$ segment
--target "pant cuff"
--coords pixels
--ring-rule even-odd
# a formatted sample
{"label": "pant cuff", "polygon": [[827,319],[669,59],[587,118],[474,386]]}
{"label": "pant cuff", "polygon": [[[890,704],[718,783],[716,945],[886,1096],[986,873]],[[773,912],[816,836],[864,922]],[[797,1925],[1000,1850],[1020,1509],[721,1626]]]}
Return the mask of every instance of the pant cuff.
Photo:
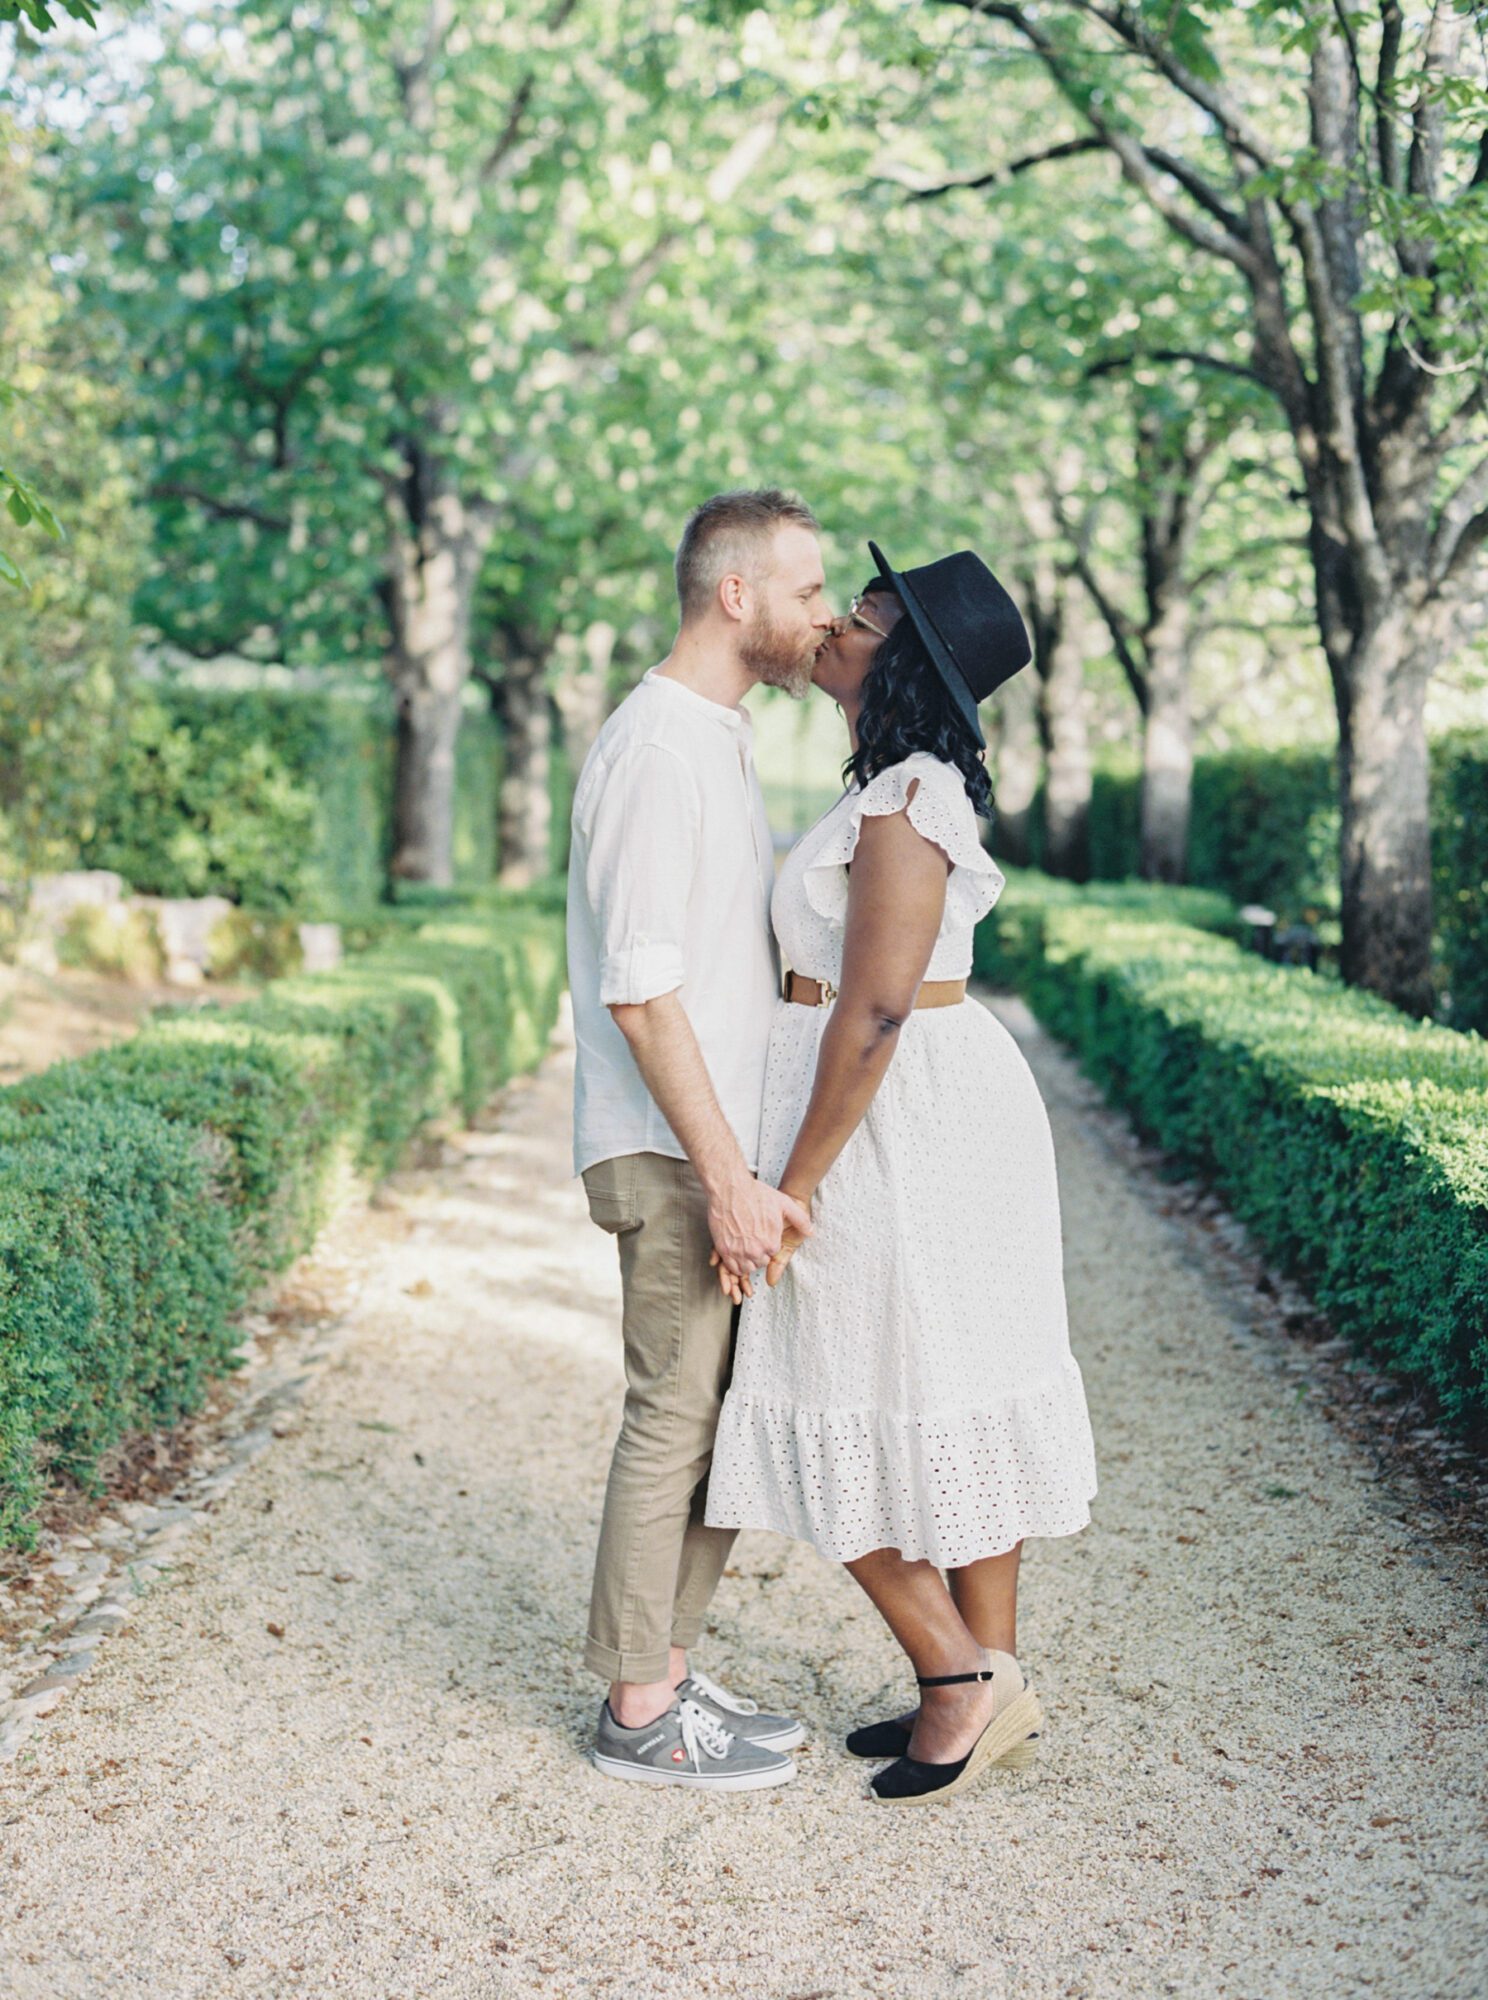
{"label": "pant cuff", "polygon": [[671,1641],[672,1646],[685,1650],[690,1650],[697,1645],[702,1633],[702,1618],[698,1617],[680,1619],[674,1623]]}
{"label": "pant cuff", "polygon": [[585,1666],[607,1682],[623,1682],[635,1684],[654,1684],[667,1679],[670,1660],[668,1647],[650,1652],[620,1651],[599,1642],[591,1635],[586,1640],[583,1658]]}

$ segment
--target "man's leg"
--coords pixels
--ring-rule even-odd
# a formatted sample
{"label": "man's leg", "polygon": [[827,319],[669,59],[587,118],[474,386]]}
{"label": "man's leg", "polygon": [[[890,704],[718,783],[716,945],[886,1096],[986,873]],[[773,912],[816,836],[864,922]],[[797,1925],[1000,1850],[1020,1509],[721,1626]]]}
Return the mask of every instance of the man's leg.
{"label": "man's leg", "polygon": [[639,1727],[667,1709],[684,1665],[674,1654],[674,1640],[689,1642],[726,1561],[733,1532],[705,1528],[695,1497],[705,1479],[730,1363],[733,1310],[710,1271],[706,1196],[689,1162],[642,1153],[605,1163],[584,1174],[593,1219],[618,1237],[624,1295],[625,1407],[611,1468],[597,1555],[585,1663],[612,1683],[611,1710],[627,1727]]}
{"label": "man's leg", "polygon": [[[678,1682],[687,1673],[687,1653],[698,1641],[705,1615],[730,1554],[738,1530],[707,1527],[704,1522],[709,1477],[705,1473],[693,1495],[680,1561],[672,1630],[672,1672]],[[739,1309],[734,1307],[730,1344],[731,1356]]]}

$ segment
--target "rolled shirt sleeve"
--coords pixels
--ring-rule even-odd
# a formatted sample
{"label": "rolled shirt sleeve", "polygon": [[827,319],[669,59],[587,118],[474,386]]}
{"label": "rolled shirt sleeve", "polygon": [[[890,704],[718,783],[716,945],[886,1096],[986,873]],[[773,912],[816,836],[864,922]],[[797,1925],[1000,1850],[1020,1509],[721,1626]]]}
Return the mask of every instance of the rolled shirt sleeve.
{"label": "rolled shirt sleeve", "polygon": [[598,923],[601,1005],[640,1004],[680,988],[686,977],[685,944],[687,912],[698,856],[701,804],[695,779],[681,755],[659,744],[641,743],[627,750],[607,773],[596,803],[591,827],[587,885]]}

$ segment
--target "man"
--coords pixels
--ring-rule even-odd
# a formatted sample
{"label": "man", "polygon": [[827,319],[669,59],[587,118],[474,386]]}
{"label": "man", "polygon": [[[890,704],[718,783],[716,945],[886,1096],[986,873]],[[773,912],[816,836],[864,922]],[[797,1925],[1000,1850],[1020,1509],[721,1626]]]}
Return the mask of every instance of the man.
{"label": "man", "polygon": [[574,1157],[595,1223],[619,1239],[627,1390],[599,1537],[585,1663],[610,1683],[592,1754],[597,1767],[613,1777],[734,1791],[791,1779],[800,1723],[764,1714],[687,1666],[734,1535],[703,1525],[708,1466],[731,1359],[735,1313],[708,1264],[712,1249],[744,1281],[779,1248],[785,1223],[809,1234],[810,1219],[794,1200],[755,1178],[766,1051],[780,974],[768,916],[774,857],[741,697],[758,682],[805,696],[816,652],[831,626],[815,519],[798,499],[770,490],[719,494],[692,513],[675,557],[681,623],[672,649],[611,715],[584,764],[575,795],[568,898],[568,955],[577,1044]]}

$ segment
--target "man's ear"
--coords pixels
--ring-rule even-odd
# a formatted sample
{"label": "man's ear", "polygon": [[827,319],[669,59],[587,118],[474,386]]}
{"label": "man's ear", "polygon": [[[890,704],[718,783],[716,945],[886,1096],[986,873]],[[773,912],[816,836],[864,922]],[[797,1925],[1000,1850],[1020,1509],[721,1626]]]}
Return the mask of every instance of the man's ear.
{"label": "man's ear", "polygon": [[749,605],[748,586],[742,576],[735,573],[727,573],[720,581],[718,589],[719,602],[725,616],[737,622],[747,621]]}

